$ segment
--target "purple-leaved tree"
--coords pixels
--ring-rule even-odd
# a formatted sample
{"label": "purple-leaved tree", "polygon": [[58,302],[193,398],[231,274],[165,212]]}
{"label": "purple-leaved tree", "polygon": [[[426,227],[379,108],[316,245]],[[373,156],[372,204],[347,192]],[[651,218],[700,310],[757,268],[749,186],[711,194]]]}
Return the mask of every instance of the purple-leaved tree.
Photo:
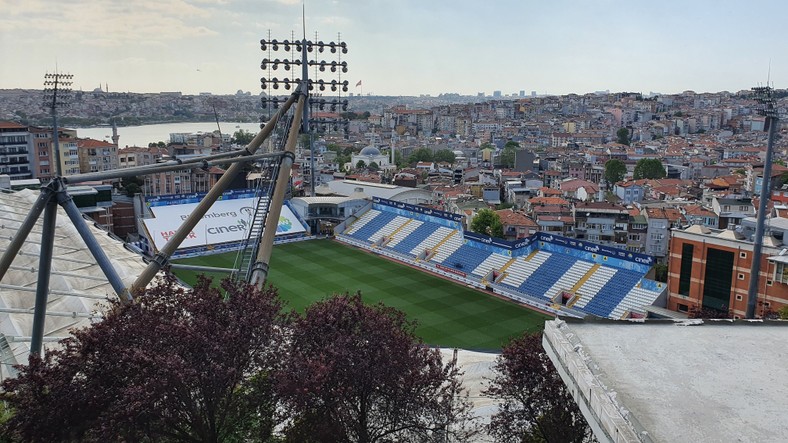
{"label": "purple-leaved tree", "polygon": [[443,364],[439,350],[427,348],[414,334],[415,325],[401,311],[381,305],[365,305],[359,295],[337,295],[308,307],[305,314],[295,319],[291,332],[288,356],[278,377],[278,388],[284,409],[290,419],[286,423],[285,432],[288,441],[309,442],[350,442],[367,443],[387,441],[469,441],[475,430],[469,412],[470,408],[467,396],[461,385],[456,359]]}
{"label": "purple-leaved tree", "polygon": [[532,442],[558,442],[577,443],[591,441],[592,437],[589,426],[542,347],[542,333],[526,333],[522,337],[514,339],[504,348],[494,367],[494,375],[484,394],[500,401],[498,412],[492,417],[488,430],[497,442],[515,443]]}
{"label": "purple-leaved tree", "polygon": [[273,376],[282,351],[281,305],[275,289],[257,290],[245,284],[226,281],[222,284],[223,291],[211,287],[209,280],[201,279],[193,289],[180,288],[170,279],[138,296],[135,303],[129,306],[113,305],[100,322],[76,332],[57,349],[47,353],[44,359],[32,358],[27,366],[22,366],[17,378],[4,381],[4,397],[14,412],[3,428],[7,436],[25,441],[162,441],[183,442],[266,441],[272,433],[276,404],[272,388]]}

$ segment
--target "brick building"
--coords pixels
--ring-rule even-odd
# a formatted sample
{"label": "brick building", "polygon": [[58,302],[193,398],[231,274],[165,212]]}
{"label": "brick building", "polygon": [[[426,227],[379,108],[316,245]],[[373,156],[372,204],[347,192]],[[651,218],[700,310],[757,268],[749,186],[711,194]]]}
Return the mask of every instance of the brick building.
{"label": "brick building", "polygon": [[[668,309],[685,312],[694,307],[700,307],[721,310],[729,309],[734,318],[743,318],[746,313],[753,244],[734,231],[710,229],[700,225],[695,225],[683,230],[674,230],[670,246],[668,289]],[[755,315],[759,318],[766,309],[777,310],[788,304],[788,255],[781,255],[785,249],[780,241],[768,235],[764,240]]]}

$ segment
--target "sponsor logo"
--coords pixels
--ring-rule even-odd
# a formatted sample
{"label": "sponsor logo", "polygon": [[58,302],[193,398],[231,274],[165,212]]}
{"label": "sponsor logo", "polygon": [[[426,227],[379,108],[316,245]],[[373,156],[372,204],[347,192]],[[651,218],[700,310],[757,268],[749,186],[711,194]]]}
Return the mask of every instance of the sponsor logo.
{"label": "sponsor logo", "polygon": [[283,216],[280,216],[279,221],[277,227],[277,232],[287,232],[291,230],[292,226],[292,222],[287,218]]}
{"label": "sponsor logo", "polygon": [[465,277],[467,276],[467,274],[463,272],[446,266],[441,264],[436,264],[437,268],[450,273]]}
{"label": "sponsor logo", "polygon": [[242,207],[239,211],[241,214],[249,216],[253,216],[255,212],[255,210],[253,207],[245,206],[246,207]]}
{"label": "sponsor logo", "polygon": [[600,250],[599,246],[595,245],[593,246],[585,246],[584,249],[589,252],[596,253]]}
{"label": "sponsor logo", "polygon": [[652,259],[651,257],[641,258],[643,257],[637,257],[636,255],[635,260],[636,262],[646,264],[651,264],[653,260]]}
{"label": "sponsor logo", "polygon": [[405,207],[405,204],[401,204],[397,205],[397,207],[401,209]]}
{"label": "sponsor logo", "polygon": [[567,240],[559,238],[556,238],[554,241],[557,243],[563,244],[565,245],[567,244]]}
{"label": "sponsor logo", "polygon": [[542,235],[542,240],[545,241],[552,242],[554,239],[555,238],[551,235],[544,235],[543,237]]}

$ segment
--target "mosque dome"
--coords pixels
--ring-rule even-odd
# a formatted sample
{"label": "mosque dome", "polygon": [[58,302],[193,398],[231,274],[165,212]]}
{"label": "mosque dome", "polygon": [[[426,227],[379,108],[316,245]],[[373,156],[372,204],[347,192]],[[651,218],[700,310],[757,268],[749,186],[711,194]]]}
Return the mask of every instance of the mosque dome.
{"label": "mosque dome", "polygon": [[371,156],[369,157],[377,156],[381,155],[380,151],[375,147],[371,145],[366,147],[361,150],[359,155],[364,156]]}

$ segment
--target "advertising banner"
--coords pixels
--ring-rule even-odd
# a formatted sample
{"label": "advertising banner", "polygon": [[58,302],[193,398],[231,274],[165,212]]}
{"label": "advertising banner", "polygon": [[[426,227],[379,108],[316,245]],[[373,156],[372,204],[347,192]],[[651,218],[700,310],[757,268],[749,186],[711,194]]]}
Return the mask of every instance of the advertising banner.
{"label": "advertising banner", "polygon": [[[157,196],[149,196],[144,198],[147,206],[151,207],[171,205],[179,205],[193,203],[198,203],[207,193],[190,193],[186,194],[173,194]],[[246,198],[254,198],[256,194],[256,190],[252,189],[235,189],[225,191],[218,200],[222,200]]]}
{"label": "advertising banner", "polygon": [[[185,239],[179,248],[185,248],[241,241],[247,237],[257,203],[257,199],[251,198],[217,200]],[[150,208],[156,218],[142,220],[157,249],[161,249],[198,204],[196,203],[178,205],[156,206]],[[286,235],[306,232],[305,228],[288,206],[283,204],[277,230],[277,235]]]}
{"label": "advertising banner", "polygon": [[455,214],[443,211],[425,207],[399,202],[377,197],[373,197],[373,203],[385,205],[393,208],[433,217],[437,217],[456,222],[462,222],[463,216],[459,214]]}

